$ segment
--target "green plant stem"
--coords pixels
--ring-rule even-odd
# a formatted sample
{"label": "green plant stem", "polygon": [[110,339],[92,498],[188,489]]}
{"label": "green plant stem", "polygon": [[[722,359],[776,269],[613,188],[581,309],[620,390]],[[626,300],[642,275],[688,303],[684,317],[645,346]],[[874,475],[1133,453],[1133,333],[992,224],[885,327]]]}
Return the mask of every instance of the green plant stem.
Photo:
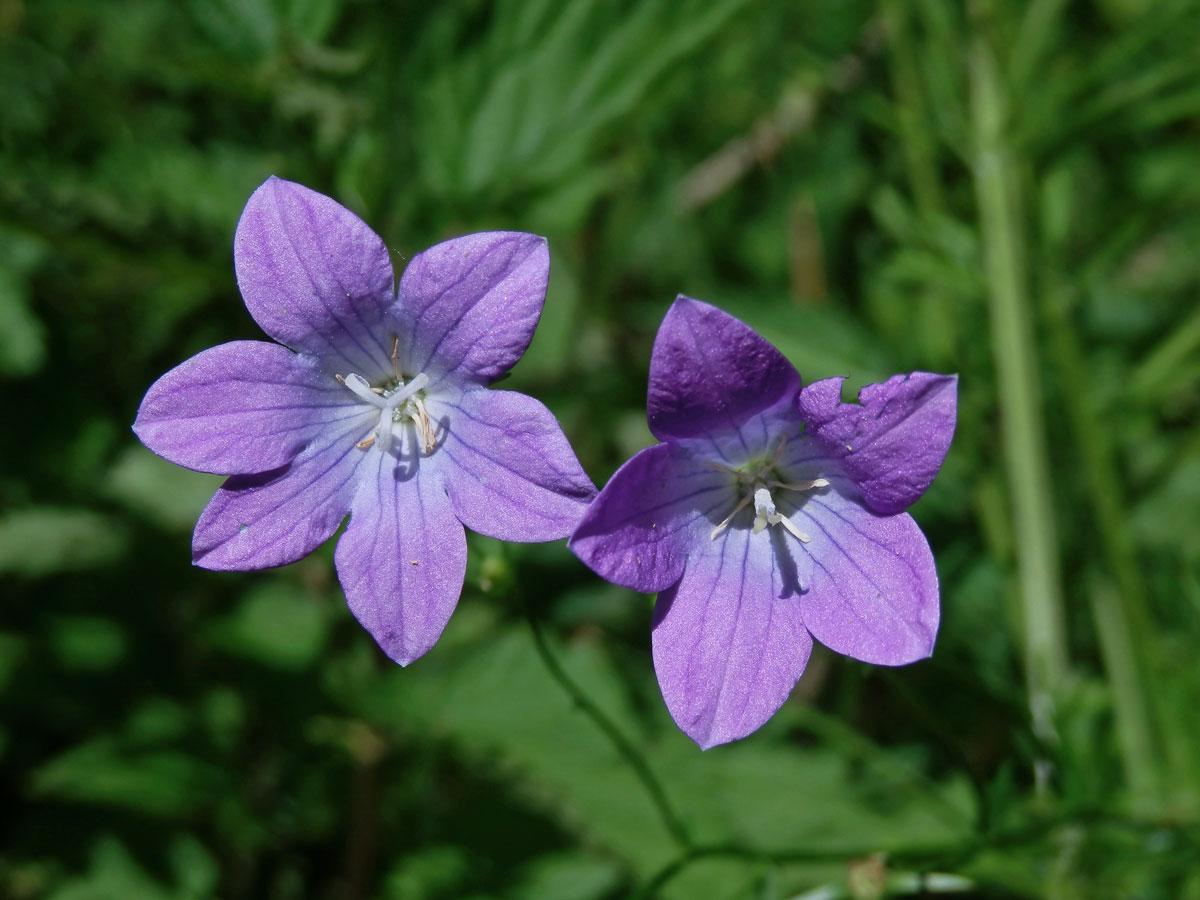
{"label": "green plant stem", "polygon": [[1127,628],[1128,620],[1123,610],[1122,595],[1097,577],[1089,587],[1089,596],[1101,652],[1112,693],[1118,742],[1134,809],[1151,814],[1160,808],[1160,801],[1158,757],[1137,652]]}
{"label": "green plant stem", "polygon": [[1181,824],[1171,830],[1154,821],[1145,822],[1110,816],[1106,812],[1090,809],[1076,809],[1059,815],[945,844],[918,844],[890,848],[870,844],[854,847],[759,850],[734,843],[693,846],[658,870],[633,897],[637,900],[650,900],[658,895],[665,886],[693,863],[704,859],[721,858],[773,864],[846,863],[882,853],[892,869],[904,867],[922,870],[954,871],[984,852],[1027,847],[1038,844],[1055,831],[1065,828],[1111,827],[1145,835],[1169,832],[1175,840],[1188,844],[1196,844],[1195,825]]}
{"label": "green plant stem", "polygon": [[1135,808],[1148,813],[1160,807],[1161,795],[1160,771],[1162,762],[1154,728],[1153,697],[1145,681],[1154,671],[1144,652],[1151,644],[1152,631],[1134,543],[1126,527],[1126,503],[1109,433],[1093,400],[1084,356],[1068,313],[1069,305],[1066,286],[1057,286],[1049,291],[1043,308],[1064,396],[1071,398],[1066,411],[1093,515],[1093,524],[1103,552],[1104,567],[1111,571],[1116,583],[1116,589],[1094,577],[1088,591],[1101,652],[1112,692],[1119,744],[1128,785],[1133,795]]}
{"label": "green plant stem", "polygon": [[[1018,169],[1006,137],[1009,110],[993,52],[983,32],[984,22],[977,21],[970,54],[971,108],[975,148],[974,175],[988,293],[992,343],[1001,418],[1001,438],[1015,532],[1015,547],[1024,639],[1026,674],[1034,725],[1043,737],[1052,734],[1051,717],[1054,698],[1065,682],[1068,665],[1055,524],[1050,485],[1035,340],[1028,302]],[[986,15],[982,2],[977,9],[981,19]]]}
{"label": "green plant stem", "polygon": [[528,619],[537,651],[547,669],[581,711],[602,731],[642,784],[658,812],[666,830],[682,848],[691,849],[693,843],[687,828],[669,800],[661,783],[637,749],[621,732],[612,720],[567,674],[551,649],[538,620],[530,613]]}

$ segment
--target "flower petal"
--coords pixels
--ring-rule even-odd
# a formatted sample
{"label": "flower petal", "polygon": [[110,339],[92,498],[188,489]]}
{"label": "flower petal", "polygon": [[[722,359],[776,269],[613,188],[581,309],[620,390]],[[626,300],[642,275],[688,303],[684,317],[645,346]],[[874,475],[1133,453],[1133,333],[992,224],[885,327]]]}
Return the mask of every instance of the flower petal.
{"label": "flower petal", "polygon": [[455,517],[439,478],[419,460],[414,468],[396,468],[394,458],[376,451],[364,469],[360,492],[355,496],[349,524],[335,551],[335,565],[351,611],[389,657],[404,666],[421,656],[434,645],[452,614],[463,588],[467,550],[463,527]]}
{"label": "flower petal", "polygon": [[815,638],[837,652],[867,662],[884,665],[902,665],[931,655],[939,620],[939,590],[934,561],[926,539],[913,519],[905,513],[885,516],[871,512],[855,499],[833,489],[813,494],[790,518],[812,540],[803,546],[812,559],[808,588],[801,600],[804,622]]}
{"label": "flower petal", "polygon": [[488,382],[509,371],[527,348],[542,311],[548,279],[549,256],[545,238],[520,232],[488,232],[463,236],[434,246],[412,258],[400,280],[398,313],[409,336],[407,362],[413,371],[426,371],[432,378],[461,369],[463,376]]}
{"label": "flower petal", "polygon": [[731,477],[701,462],[675,443],[663,443],[642,450],[624,464],[596,497],[569,541],[569,546],[595,573],[612,582],[647,594],[663,590],[677,582],[684,570],[685,562],[694,545],[709,541],[712,528],[737,503]]}
{"label": "flower petal", "polygon": [[[307,555],[334,534],[349,509],[357,481],[356,470],[365,455],[353,445],[362,436],[364,421],[355,421],[337,429],[323,430],[320,442],[310,445],[285,467],[266,473],[232,477],[220,488],[201,515],[193,536],[193,563],[204,568],[220,570],[254,570],[289,564]],[[370,428],[371,416],[365,417],[365,426]]]}
{"label": "flower petal", "polygon": [[777,349],[745,324],[716,307],[681,295],[672,305],[659,328],[652,351],[648,397],[648,414],[651,431],[662,440],[692,437],[710,432],[730,430],[800,387],[799,374]]}
{"label": "flower petal", "polygon": [[[577,524],[597,491],[582,468],[555,418],[541,402],[520,393],[475,388],[464,393],[458,403],[447,405],[448,435],[438,455],[443,457],[445,484],[458,519],[474,531],[503,541],[547,541],[566,537]],[[439,404],[429,404],[436,419]]]}
{"label": "flower petal", "polygon": [[877,512],[888,514],[901,512],[918,499],[935,477],[946,455],[955,428],[957,377],[915,371],[864,387],[859,394],[860,405],[841,403],[841,378],[830,378],[806,386],[797,399],[797,407],[811,430],[857,484],[867,504]]}
{"label": "flower petal", "polygon": [[373,381],[390,373],[391,336],[397,329],[387,323],[386,313],[394,301],[394,275],[388,252],[381,239],[358,217],[332,199],[294,183],[271,177],[252,194],[238,223],[234,244],[235,266],[239,287],[250,313],[267,334],[289,347],[308,351],[332,364],[340,373],[356,372]]}
{"label": "flower petal", "polygon": [[154,452],[181,466],[217,474],[259,473],[285,466],[330,423],[357,414],[345,389],[320,371],[313,357],[298,356],[280,345],[256,341],[240,341],[219,345],[198,354],[160,377],[150,388],[142,402],[133,429],[143,443]]}
{"label": "flower petal", "polygon": [[656,673],[666,704],[678,726],[704,749],[746,736],[768,720],[787,698],[806,665],[813,644],[801,616],[801,600],[779,562],[780,540],[742,528],[728,531],[710,552],[691,557],[680,583],[658,596],[652,642]]}

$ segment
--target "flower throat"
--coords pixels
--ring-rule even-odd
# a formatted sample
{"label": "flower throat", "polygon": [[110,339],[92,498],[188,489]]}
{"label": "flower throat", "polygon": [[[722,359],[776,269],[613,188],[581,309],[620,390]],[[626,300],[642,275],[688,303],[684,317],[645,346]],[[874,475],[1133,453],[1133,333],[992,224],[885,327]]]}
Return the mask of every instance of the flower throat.
{"label": "flower throat", "polygon": [[710,466],[729,473],[735,477],[741,499],[725,519],[713,529],[710,537],[713,541],[728,528],[739,512],[752,504],[755,512],[751,531],[757,535],[771,525],[780,525],[793,536],[803,543],[810,543],[811,537],[798,529],[789,517],[778,512],[771,491],[776,490],[803,492],[829,486],[829,481],[823,478],[794,482],[780,481],[776,467],[786,445],[786,437],[783,437],[773,455],[768,460],[751,462],[739,468],[733,468],[710,462]]}
{"label": "flower throat", "polygon": [[398,364],[399,337],[393,337],[391,358],[394,380],[377,387],[372,387],[366,378],[356,373],[333,376],[343,385],[363,401],[379,410],[378,423],[372,434],[354,446],[363,451],[374,445],[385,453],[391,448],[395,426],[411,419],[416,429],[425,453],[429,454],[435,449],[437,441],[420,392],[430,383],[426,373],[418,373],[406,381],[399,371]]}

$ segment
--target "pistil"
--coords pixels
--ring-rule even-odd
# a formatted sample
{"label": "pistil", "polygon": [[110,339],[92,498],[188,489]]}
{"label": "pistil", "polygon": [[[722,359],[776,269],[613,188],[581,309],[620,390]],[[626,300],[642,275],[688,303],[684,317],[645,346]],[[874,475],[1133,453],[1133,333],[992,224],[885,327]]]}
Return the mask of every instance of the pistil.
{"label": "pistil", "polygon": [[714,467],[735,475],[740,489],[745,492],[730,514],[712,530],[711,539],[715,539],[728,528],[740,511],[753,504],[755,515],[751,532],[758,534],[771,525],[780,525],[792,535],[803,543],[810,543],[810,536],[799,530],[788,516],[778,512],[772,494],[772,490],[803,492],[829,486],[829,481],[824,478],[792,482],[784,482],[770,476],[784,446],[783,441],[770,461],[749,472],[731,468],[715,463],[708,463]]}
{"label": "pistil", "polygon": [[338,380],[360,399],[379,410],[379,422],[372,436],[356,444],[359,449],[366,449],[376,443],[385,452],[390,449],[394,424],[406,417],[413,419],[420,434],[426,453],[431,452],[434,443],[428,417],[423,404],[417,393],[428,385],[429,377],[421,372],[405,383],[401,381],[393,390],[373,388],[366,379],[356,373],[351,373],[343,377],[337,376]]}
{"label": "pistil", "polygon": [[[753,495],[756,515],[753,524],[753,533],[760,533],[769,525],[782,524],[785,529],[804,544],[811,541],[811,537],[799,530],[789,518],[777,512],[769,490],[765,485],[760,484],[756,487]],[[780,485],[779,481],[771,483],[775,485]]]}

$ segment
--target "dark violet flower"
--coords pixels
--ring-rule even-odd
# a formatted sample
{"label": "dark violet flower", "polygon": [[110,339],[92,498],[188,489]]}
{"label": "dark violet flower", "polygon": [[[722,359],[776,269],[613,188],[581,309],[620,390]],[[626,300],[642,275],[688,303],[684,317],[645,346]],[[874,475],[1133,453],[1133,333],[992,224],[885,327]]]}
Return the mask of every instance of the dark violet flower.
{"label": "dark violet flower", "polygon": [[658,592],[652,638],[654,665],[666,704],[678,725],[703,748],[741,738],[761,726],[782,705],[807,664],[813,637],[839,653],[877,664],[900,666],[930,654],[939,620],[938,582],[929,546],[914,520],[903,511],[930,485],[946,454],[955,424],[956,378],[919,372],[863,388],[859,405],[840,402],[841,377],[818,381],[803,388],[797,371],[775,348],[745,324],[709,304],[680,296],[666,315],[653,346],[648,397],[649,427],[662,442],[640,452],[619,469],[592,504],[569,542],[572,549],[603,578],[641,592]]}
{"label": "dark violet flower", "polygon": [[507,541],[546,541],[569,535],[595,492],[553,416],[540,402],[519,393],[487,390],[525,351],[541,313],[549,274],[545,239],[524,233],[479,233],[441,243],[412,258],[396,288],[388,251],[379,237],[359,218],[329,198],[293,183],[271,177],[251,196],[238,225],[233,249],[238,283],[248,310],[265,332],[280,343],[237,341],[206,350],[162,376],[145,396],[133,429],[148,448],[180,466],[231,476],[204,510],[193,536],[195,564],[217,570],[252,570],[292,563],[319,547],[350,516],[335,552],[336,569],[351,610],[390,657],[403,665],[423,655],[437,640],[461,595],[466,559],[465,527]]}

